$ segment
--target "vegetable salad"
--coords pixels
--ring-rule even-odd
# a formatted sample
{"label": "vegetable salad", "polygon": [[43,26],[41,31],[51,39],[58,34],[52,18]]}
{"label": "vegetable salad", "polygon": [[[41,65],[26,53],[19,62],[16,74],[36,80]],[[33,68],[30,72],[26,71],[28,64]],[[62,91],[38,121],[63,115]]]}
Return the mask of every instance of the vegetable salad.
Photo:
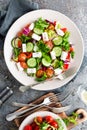
{"label": "vegetable salad", "polygon": [[40,81],[42,81],[57,75],[60,77],[61,73],[67,70],[68,69],[72,59],[74,58],[74,49],[73,45],[70,41],[70,33],[67,28],[62,25],[57,21],[52,22],[41,18],[40,18],[35,21],[27,25],[17,33],[17,35],[12,39],[11,43],[13,50],[12,59],[16,64],[17,67],[19,71],[25,71],[25,72],[28,76],[32,76],[35,77],[35,80]]}
{"label": "vegetable salad", "polygon": [[53,117],[48,115],[49,116],[47,116],[43,118],[40,116],[35,117],[32,123],[25,126],[23,130],[64,130],[64,126],[63,128],[62,123],[60,120],[61,119],[53,119]]}

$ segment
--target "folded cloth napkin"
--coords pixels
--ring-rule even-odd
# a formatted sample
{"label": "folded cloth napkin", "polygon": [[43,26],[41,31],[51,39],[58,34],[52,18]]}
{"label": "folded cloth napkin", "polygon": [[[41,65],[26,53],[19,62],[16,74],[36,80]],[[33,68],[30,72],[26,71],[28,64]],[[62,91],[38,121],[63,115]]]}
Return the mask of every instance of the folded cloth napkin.
{"label": "folded cloth napkin", "polygon": [[15,20],[24,14],[28,12],[39,8],[39,7],[38,3],[32,2],[28,0],[11,0],[7,8],[5,9],[7,10],[1,10],[0,13],[0,51],[3,47],[3,44],[4,38],[9,28]]}

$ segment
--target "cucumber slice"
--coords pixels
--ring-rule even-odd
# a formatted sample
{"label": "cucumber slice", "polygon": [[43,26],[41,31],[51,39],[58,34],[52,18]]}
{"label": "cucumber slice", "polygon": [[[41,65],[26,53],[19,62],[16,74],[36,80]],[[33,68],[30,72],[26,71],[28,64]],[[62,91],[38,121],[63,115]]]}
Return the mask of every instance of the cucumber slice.
{"label": "cucumber slice", "polygon": [[62,51],[63,50],[59,47],[54,47],[53,50],[55,53],[57,58],[58,57],[61,55]]}
{"label": "cucumber slice", "polygon": [[42,60],[42,64],[47,67],[48,67],[52,64],[49,62],[48,62],[44,57]]}
{"label": "cucumber slice", "polygon": [[22,40],[21,39],[17,37],[17,38],[12,39],[11,44],[14,49],[15,47],[18,48],[18,42]]}
{"label": "cucumber slice", "polygon": [[43,33],[43,30],[42,30],[38,28],[34,28],[33,32],[34,30],[34,34],[35,33],[39,35]]}
{"label": "cucumber slice", "polygon": [[15,39],[16,38],[12,39],[11,43],[12,47],[15,47]]}
{"label": "cucumber slice", "polygon": [[59,36],[53,39],[54,46],[55,45],[60,45],[62,42],[62,38],[63,37]]}
{"label": "cucumber slice", "polygon": [[31,58],[27,60],[27,65],[31,68],[32,68],[36,67],[36,63],[37,65],[36,60],[35,58]]}
{"label": "cucumber slice", "polygon": [[26,51],[28,52],[32,52],[34,45],[33,47],[33,43],[29,42],[26,44]]}

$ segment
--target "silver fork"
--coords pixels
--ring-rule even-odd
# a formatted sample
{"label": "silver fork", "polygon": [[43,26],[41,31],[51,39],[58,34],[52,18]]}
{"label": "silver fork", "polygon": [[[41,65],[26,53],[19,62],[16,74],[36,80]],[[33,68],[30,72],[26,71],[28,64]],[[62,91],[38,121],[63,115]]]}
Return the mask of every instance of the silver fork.
{"label": "silver fork", "polygon": [[[25,110],[21,110],[20,112],[14,112],[10,114],[7,115],[6,118],[8,121],[11,121],[21,115],[29,111],[34,110],[34,109],[45,105],[50,105],[48,104],[59,102],[57,101],[62,102],[64,101],[68,98],[66,97],[70,97],[68,96],[74,91],[70,90],[67,92],[66,90],[62,93],[58,93],[53,96],[51,96],[44,98],[43,102],[39,104],[33,104],[36,105],[30,108],[26,108]],[[66,95],[62,94],[66,92]],[[29,105],[28,104],[28,106],[29,106]]]}
{"label": "silver fork", "polygon": [[36,108],[44,105],[48,105],[52,103],[53,102],[55,101],[51,98],[49,97],[48,97],[44,99],[42,103],[36,105],[30,108],[28,108],[24,110],[22,110],[18,112],[14,112],[10,114],[7,115],[6,118],[8,121],[11,121],[19,116],[23,114]]}
{"label": "silver fork", "polygon": [[[69,96],[71,93],[72,95],[73,90],[69,89],[71,90],[68,90],[68,93],[66,89],[63,93],[57,93],[51,96],[49,96],[49,98],[51,101],[52,102],[61,102],[61,103],[65,101]],[[16,102],[12,102],[13,107],[14,106],[21,107],[27,106],[26,107],[32,106],[30,107],[35,106],[38,104],[31,103],[27,104]],[[42,104],[42,103],[41,102],[41,104]],[[39,105],[40,105],[40,104],[39,103]]]}

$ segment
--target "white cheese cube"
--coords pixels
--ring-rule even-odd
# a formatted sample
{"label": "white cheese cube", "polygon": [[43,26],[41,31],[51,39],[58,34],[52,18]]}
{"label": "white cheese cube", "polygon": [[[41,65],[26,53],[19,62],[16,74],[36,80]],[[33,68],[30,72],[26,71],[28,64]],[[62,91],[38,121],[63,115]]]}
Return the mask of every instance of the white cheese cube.
{"label": "white cheese cube", "polygon": [[34,26],[34,23],[31,23],[30,27],[29,25],[29,30],[33,30]]}
{"label": "white cheese cube", "polygon": [[64,36],[64,32],[60,29],[56,29],[57,34],[61,36]]}
{"label": "white cheese cube", "polygon": [[50,53],[52,60],[56,59],[56,56],[54,51],[51,51]]}
{"label": "white cheese cube", "polygon": [[64,78],[62,74],[59,74],[57,77],[58,79],[63,80]]}
{"label": "white cheese cube", "polygon": [[19,71],[23,71],[23,69],[20,64],[20,62],[16,63],[17,68]]}
{"label": "white cheese cube", "polygon": [[25,52],[26,52],[26,44],[22,44],[22,51]]}
{"label": "white cheese cube", "polygon": [[61,58],[61,60],[65,61],[67,57],[68,53],[69,52],[62,51]]}
{"label": "white cheese cube", "polygon": [[42,37],[38,35],[34,33],[33,32],[32,37],[33,39],[37,41],[39,41],[41,38]]}
{"label": "white cheese cube", "polygon": [[36,68],[28,68],[27,71],[28,74],[32,74],[36,73]]}
{"label": "white cheese cube", "polygon": [[48,35],[47,32],[43,32],[45,33],[42,33],[43,40],[45,41],[49,41]]}
{"label": "white cheese cube", "polygon": [[42,57],[42,53],[40,52],[36,52],[31,55],[35,58],[39,57],[37,58],[40,58]]}
{"label": "white cheese cube", "polygon": [[57,75],[58,75],[62,73],[62,69],[58,68],[54,70],[56,76]]}

